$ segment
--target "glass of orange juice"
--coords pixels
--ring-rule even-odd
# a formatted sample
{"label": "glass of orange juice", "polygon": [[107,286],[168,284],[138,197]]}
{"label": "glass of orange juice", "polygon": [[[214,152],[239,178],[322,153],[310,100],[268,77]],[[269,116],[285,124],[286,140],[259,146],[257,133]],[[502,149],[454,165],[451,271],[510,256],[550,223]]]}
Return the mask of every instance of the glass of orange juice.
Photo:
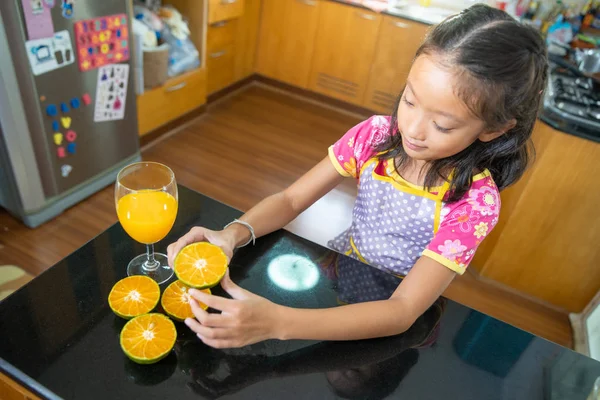
{"label": "glass of orange juice", "polygon": [[173,274],[165,254],[154,252],[154,244],[163,239],[171,229],[175,221],[178,209],[178,192],[174,173],[170,168],[160,163],[143,161],[131,164],[123,168],[117,176],[115,187],[115,199],[117,215],[124,230],[135,240],[146,245],[147,252],[136,257],[129,262],[127,269],[128,275],[145,275],[150,277],[160,284],[165,282],[171,278]]}

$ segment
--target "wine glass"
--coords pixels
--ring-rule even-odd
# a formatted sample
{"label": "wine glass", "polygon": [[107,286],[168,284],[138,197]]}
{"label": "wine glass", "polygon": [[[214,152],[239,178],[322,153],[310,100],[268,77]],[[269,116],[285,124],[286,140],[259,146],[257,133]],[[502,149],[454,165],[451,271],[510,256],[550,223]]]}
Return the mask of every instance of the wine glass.
{"label": "wine glass", "polygon": [[115,199],[117,215],[124,230],[135,240],[146,245],[147,252],[132,259],[129,263],[127,269],[128,276],[137,275],[145,275],[150,277],[160,284],[165,282],[172,277],[173,271],[168,265],[168,260],[165,254],[154,252],[154,244],[163,239],[171,229],[176,218],[178,207],[178,191],[173,171],[168,167],[160,163],[143,161],[131,164],[123,168],[118,174],[115,186]]}

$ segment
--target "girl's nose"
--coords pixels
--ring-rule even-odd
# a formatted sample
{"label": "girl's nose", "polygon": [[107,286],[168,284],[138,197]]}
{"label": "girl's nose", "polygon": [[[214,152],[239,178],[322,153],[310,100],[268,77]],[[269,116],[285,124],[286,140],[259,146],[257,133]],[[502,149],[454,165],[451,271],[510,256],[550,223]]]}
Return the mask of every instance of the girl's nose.
{"label": "girl's nose", "polygon": [[413,118],[409,123],[405,125],[405,129],[404,134],[412,140],[417,141],[424,141],[426,137],[426,131],[425,122],[423,118]]}

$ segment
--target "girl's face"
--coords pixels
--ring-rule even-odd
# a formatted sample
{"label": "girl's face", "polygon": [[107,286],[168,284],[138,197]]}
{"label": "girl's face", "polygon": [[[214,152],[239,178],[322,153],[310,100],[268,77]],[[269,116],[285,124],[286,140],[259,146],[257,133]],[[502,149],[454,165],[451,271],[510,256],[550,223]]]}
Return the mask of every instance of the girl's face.
{"label": "girl's face", "polygon": [[438,56],[432,55],[421,55],[414,62],[408,77],[405,90],[402,96],[397,112],[398,129],[401,134],[404,150],[413,160],[428,161],[449,157],[460,152],[469,146],[476,140],[489,141],[501,135],[504,132],[484,133],[485,123],[473,115],[461,99],[455,94],[456,78],[452,72],[440,64]]}

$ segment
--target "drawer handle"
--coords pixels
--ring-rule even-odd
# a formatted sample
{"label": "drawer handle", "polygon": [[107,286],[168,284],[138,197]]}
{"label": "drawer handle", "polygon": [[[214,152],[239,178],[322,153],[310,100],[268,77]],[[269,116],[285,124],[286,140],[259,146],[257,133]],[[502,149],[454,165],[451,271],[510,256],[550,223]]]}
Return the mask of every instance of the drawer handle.
{"label": "drawer handle", "polygon": [[169,87],[164,90],[167,92],[173,92],[179,90],[183,88],[187,85],[187,82],[183,82],[176,85]]}
{"label": "drawer handle", "polygon": [[364,19],[371,20],[375,20],[376,18],[376,16],[364,13],[358,12],[357,11],[357,15]]}
{"label": "drawer handle", "polygon": [[228,21],[218,21],[220,22],[216,22],[210,25],[212,27],[219,28],[217,27],[222,27],[226,25]]}
{"label": "drawer handle", "polygon": [[218,58],[226,54],[226,51],[224,50],[216,52],[210,54],[210,57],[213,58]]}
{"label": "drawer handle", "polygon": [[221,0],[221,4],[232,4],[236,2],[238,0]]}
{"label": "drawer handle", "polygon": [[410,28],[410,25],[405,23],[396,21],[395,23],[394,21],[394,25],[399,28],[406,29]]}
{"label": "drawer handle", "polygon": [[300,2],[306,5],[311,6],[316,6],[316,1],[312,0],[297,0]]}

